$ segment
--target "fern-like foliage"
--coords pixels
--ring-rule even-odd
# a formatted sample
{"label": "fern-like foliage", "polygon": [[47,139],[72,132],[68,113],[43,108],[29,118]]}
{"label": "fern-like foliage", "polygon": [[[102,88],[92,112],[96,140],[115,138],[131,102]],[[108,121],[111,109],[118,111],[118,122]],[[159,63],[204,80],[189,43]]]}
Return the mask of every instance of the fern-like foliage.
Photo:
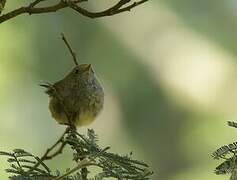
{"label": "fern-like foliage", "polygon": [[234,142],[234,143],[227,145],[225,145],[216,150],[213,154],[212,152],[212,157],[215,159],[226,158],[226,156],[230,154],[231,152],[231,154],[235,154],[237,151],[237,142]]}
{"label": "fern-like foliage", "polygon": [[[74,129],[68,128],[61,138],[50,148],[46,152],[41,158],[30,153],[22,149],[16,149],[12,152],[8,152],[0,151],[0,156],[7,156],[10,167],[5,171],[10,174],[11,174],[9,178],[12,180],[81,180],[100,180],[104,179],[111,178],[122,180],[136,179],[137,180],[149,180],[153,173],[147,168],[149,168],[147,164],[141,161],[135,160],[132,157],[132,152],[128,155],[121,155],[109,152],[110,147],[102,148],[98,145],[98,138],[93,129],[89,129],[86,136],[80,134]],[[66,145],[70,146],[73,152],[72,155],[72,159],[76,162],[77,166],[66,170],[65,172],[53,171],[45,164],[45,161],[53,158],[61,153]],[[97,175],[91,176],[88,170],[92,166],[97,166],[100,170]]]}
{"label": "fern-like foliage", "polygon": [[237,123],[232,121],[228,121],[228,125],[231,127],[237,128]]}
{"label": "fern-like foliage", "polygon": [[225,161],[218,166],[216,167],[215,172],[217,175],[228,174],[228,173],[232,173],[233,169],[234,171],[235,166],[236,162],[237,164],[236,157],[235,155],[233,158],[226,159]]}
{"label": "fern-like foliage", "polygon": [[[43,179],[43,177],[48,177],[52,176],[50,174],[51,172],[49,168],[44,162],[40,161],[40,158],[24,150],[20,149],[16,149],[9,153],[7,152],[0,151],[0,155],[3,156],[7,156],[8,158],[8,160],[7,160],[10,165],[10,167],[5,171],[11,174],[13,174],[13,176],[10,176],[10,179],[14,179],[12,180],[19,179],[30,179],[33,177],[37,179],[38,178]],[[31,169],[37,162],[42,166],[35,168],[31,171],[30,172]]]}
{"label": "fern-like foliage", "polygon": [[[232,180],[233,178],[233,173],[236,172],[237,166],[237,142],[235,142],[228,145],[225,145],[221,147],[214,152],[212,153],[212,157],[217,160],[223,160],[223,162],[216,167],[214,172],[218,175],[223,174],[232,174],[231,177]],[[237,128],[237,123],[229,121],[228,124],[231,127]]]}

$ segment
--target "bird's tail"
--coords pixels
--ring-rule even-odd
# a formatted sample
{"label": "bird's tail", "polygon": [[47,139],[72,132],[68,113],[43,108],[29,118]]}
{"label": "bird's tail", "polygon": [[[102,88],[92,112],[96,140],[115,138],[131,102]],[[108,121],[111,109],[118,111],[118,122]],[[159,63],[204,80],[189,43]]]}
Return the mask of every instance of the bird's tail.
{"label": "bird's tail", "polygon": [[42,83],[38,85],[47,89],[46,90],[45,93],[51,96],[52,95],[53,95],[55,90],[54,86],[50,83],[46,82],[47,83]]}

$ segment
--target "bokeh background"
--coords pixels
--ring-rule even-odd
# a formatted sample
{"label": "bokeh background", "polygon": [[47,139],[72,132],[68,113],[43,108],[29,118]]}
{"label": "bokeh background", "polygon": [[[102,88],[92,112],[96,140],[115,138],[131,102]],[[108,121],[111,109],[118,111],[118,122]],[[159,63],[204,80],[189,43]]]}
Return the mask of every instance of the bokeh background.
{"label": "bokeh background", "polygon": [[[64,32],[77,54],[81,63],[92,63],[97,74],[104,86],[106,94],[105,108],[95,123],[88,127],[94,129],[100,137],[100,144],[105,146],[112,145],[112,151],[126,154],[132,150],[135,158],[142,159],[150,164],[155,173],[153,180],[223,180],[229,177],[215,175],[213,171],[218,162],[213,160],[210,155],[219,146],[235,141],[237,131],[227,127],[226,121],[237,119],[237,63],[236,59],[237,53],[237,2],[233,0],[153,0],[128,12],[114,16],[98,19],[90,19],[77,14],[69,9],[50,14],[38,15],[23,15],[4,23],[0,25],[0,149],[7,151],[16,148],[22,148],[39,155],[62,133],[64,127],[58,125],[51,117],[47,108],[48,98],[38,84],[45,81],[54,82],[62,78],[72,67],[73,63],[67,49],[60,38],[60,33]],[[54,168],[63,169],[71,166],[70,151],[63,155],[48,164]],[[117,1],[99,0],[84,4],[91,10],[101,10]],[[3,171],[8,165],[5,158],[0,158],[0,179],[7,179],[7,174]],[[30,1],[9,1],[6,7],[5,12]],[[87,128],[81,128],[79,132],[85,132]]]}

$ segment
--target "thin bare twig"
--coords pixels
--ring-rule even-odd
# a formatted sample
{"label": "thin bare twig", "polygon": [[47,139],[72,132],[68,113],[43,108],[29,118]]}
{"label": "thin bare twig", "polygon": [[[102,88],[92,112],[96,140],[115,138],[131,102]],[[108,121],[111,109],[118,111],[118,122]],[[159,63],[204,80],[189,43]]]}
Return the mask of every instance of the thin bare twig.
{"label": "thin bare twig", "polygon": [[27,6],[24,6],[16,9],[0,16],[0,23],[2,23],[6,21],[22,14],[26,14],[28,13],[29,15],[34,14],[38,14],[55,12],[62,9],[69,7],[77,12],[82,15],[91,18],[96,18],[115,15],[126,11],[129,11],[133,8],[148,1],[149,0],[142,0],[136,1],[132,3],[131,4],[132,0],[121,0],[113,6],[105,10],[98,12],[92,12],[85,9],[80,6],[79,5],[79,4],[89,0],[58,0],[58,2],[53,5],[39,7],[35,7],[43,1],[48,1],[46,0],[35,0]]}
{"label": "thin bare twig", "polygon": [[31,8],[32,8],[36,6],[38,4],[43,1],[46,1],[44,0],[36,0],[29,5]]}
{"label": "thin bare twig", "polygon": [[61,142],[61,144],[59,148],[56,150],[58,151],[56,151],[52,154],[45,157],[44,160],[49,160],[53,158],[62,153],[63,150],[66,144],[65,142]]}
{"label": "thin bare twig", "polygon": [[[31,3],[27,6],[23,7],[21,7],[12,11],[2,15],[1,17],[0,15],[0,23],[4,22],[17,16],[28,13],[29,15],[34,14],[39,14],[46,13],[55,12],[64,8],[68,7],[68,6],[63,0],[59,0],[59,2],[55,4],[50,6],[40,7],[34,7],[42,1],[35,0],[35,1]],[[74,3],[78,3],[86,0],[76,0],[78,1],[74,1]]]}
{"label": "thin bare twig", "polygon": [[100,12],[91,12],[77,5],[73,2],[69,1],[66,3],[70,6],[69,7],[73,9],[79,13],[87,17],[92,18],[98,18],[102,17],[115,15],[126,11],[130,11],[133,8],[148,1],[149,0],[141,0],[133,3],[127,6],[123,7],[123,6],[131,1],[132,0],[120,0],[118,3],[113,6],[112,7]]}
{"label": "thin bare twig", "polygon": [[70,52],[73,58],[73,60],[75,64],[75,65],[79,65],[78,64],[75,52],[73,51],[71,47],[63,33],[61,33],[62,39],[66,45]]}
{"label": "thin bare twig", "polygon": [[[30,172],[37,168],[41,163],[42,162],[46,160],[52,159],[53,158],[61,153],[62,153],[63,149],[64,148],[66,144],[63,139],[64,139],[64,137],[67,133],[69,131],[69,127],[68,127],[56,142],[49,148],[48,148],[44,154],[38,161],[29,171]],[[61,143],[62,143],[60,147],[59,146],[58,150],[53,153],[54,154],[49,155],[49,153],[50,153]]]}

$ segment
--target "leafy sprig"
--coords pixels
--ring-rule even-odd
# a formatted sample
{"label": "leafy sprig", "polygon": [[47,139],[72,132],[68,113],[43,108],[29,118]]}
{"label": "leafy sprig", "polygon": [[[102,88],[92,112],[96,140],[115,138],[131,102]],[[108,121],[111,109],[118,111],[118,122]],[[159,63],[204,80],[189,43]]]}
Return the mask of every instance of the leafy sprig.
{"label": "leafy sprig", "polygon": [[[16,149],[12,152],[8,152],[0,151],[0,156],[7,156],[10,167],[5,171],[11,174],[10,179],[15,180],[86,180],[84,179],[93,180],[100,180],[108,178],[113,178],[121,180],[125,179],[148,180],[152,176],[153,172],[149,170],[149,166],[144,162],[132,159],[132,152],[128,155],[121,155],[113,153],[108,151],[111,147],[101,148],[98,144],[98,137],[95,133],[93,129],[89,129],[86,136],[78,133],[75,129],[68,128],[52,147],[48,148],[44,155],[40,158],[22,149]],[[52,159],[57,156],[61,154],[66,146],[70,146],[72,150],[72,160],[76,162],[76,166],[63,172],[55,171],[51,170],[44,161]],[[90,175],[88,169],[93,166],[94,166],[101,170],[93,177],[87,177]],[[87,172],[83,172],[83,167],[85,171],[86,169]],[[59,148],[61,153],[54,153],[59,152]]]}
{"label": "leafy sprig", "polygon": [[[226,145],[222,146],[212,153],[212,157],[217,160],[224,160],[223,162],[216,167],[214,172],[218,175],[223,174],[231,174],[231,180],[237,180],[236,172],[237,168],[237,142],[233,142],[233,143]],[[230,127],[237,128],[237,124],[236,122],[228,121],[228,124]]]}

